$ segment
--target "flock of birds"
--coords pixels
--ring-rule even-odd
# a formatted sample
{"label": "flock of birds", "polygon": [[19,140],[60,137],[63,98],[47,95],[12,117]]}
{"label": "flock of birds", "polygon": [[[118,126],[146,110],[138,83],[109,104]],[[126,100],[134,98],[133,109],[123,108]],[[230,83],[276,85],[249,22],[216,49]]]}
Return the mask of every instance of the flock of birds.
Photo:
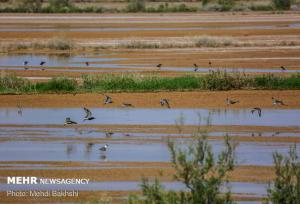
{"label": "flock of birds", "polygon": [[[192,71],[197,72],[199,70],[199,66],[195,63],[193,64],[194,70]],[[156,66],[158,71],[160,71],[162,67],[162,64],[157,64]],[[284,66],[280,66],[280,68],[282,71],[286,71],[288,69]],[[208,64],[211,69],[212,67],[212,62],[210,61],[209,60]]]}
{"label": "flock of birds", "polygon": [[[279,105],[286,106],[286,105],[282,100],[274,98],[275,97],[270,98],[272,99],[272,104],[275,105]],[[259,107],[256,107],[252,108],[250,112],[253,114],[257,112],[258,116],[261,117],[262,115],[262,109]],[[235,103],[239,103],[239,100],[235,100],[227,98],[226,99],[227,106],[237,104]]]}
{"label": "flock of birds", "polygon": [[[92,116],[92,113],[88,108],[84,107],[85,115],[85,116],[83,119],[83,121],[88,121],[96,119],[96,118]],[[160,100],[160,105],[163,107],[171,108],[170,105],[170,100],[168,99],[164,98]],[[251,114],[257,113],[260,118],[262,115],[262,109],[259,107],[255,107],[250,110]],[[280,105],[284,106],[286,105],[282,100],[272,97],[272,104],[275,105]],[[113,103],[113,101],[111,97],[107,95],[104,95],[104,99],[103,103],[104,105]],[[239,100],[229,99],[231,98],[226,98],[226,100],[227,106],[236,104],[240,102]],[[78,123],[74,121],[69,117],[68,116],[65,120],[64,126],[65,125],[73,125]],[[105,152],[107,151],[109,145],[107,144],[106,144],[100,148],[99,149],[100,151]],[[134,107],[132,104],[128,103],[123,103],[123,106],[126,107]],[[107,132],[105,136],[109,137],[114,134],[111,132]],[[92,143],[88,143],[89,146],[95,145]]]}
{"label": "flock of birds", "polygon": [[[27,67],[29,64],[29,60],[28,62],[27,60],[23,62],[24,68],[26,70],[30,69]],[[199,66],[195,63],[193,64],[194,70],[194,72],[197,72],[199,70]],[[158,71],[160,71],[162,67],[162,64],[161,63],[156,65]],[[42,66],[47,63],[45,61],[41,61],[39,65]],[[287,68],[283,66],[282,66],[279,68],[283,71],[287,70]],[[90,66],[90,62],[86,61],[85,64],[87,67]],[[212,62],[210,61],[209,60],[208,64],[211,69],[212,66]],[[40,69],[44,71],[45,70],[44,68]]]}
{"label": "flock of birds", "polygon": [[[83,108],[85,112],[85,116],[83,119],[83,121],[88,121],[96,119],[96,118],[92,116],[92,113],[88,108],[84,107]],[[160,100],[160,105],[163,107],[171,108],[170,105],[169,99],[164,98]],[[107,95],[104,95],[104,99],[103,103],[104,105],[113,103],[113,101],[111,97]],[[68,117],[65,120],[64,125],[74,125],[78,124],[78,123],[70,119],[72,118]],[[100,151],[105,152],[107,151],[109,145],[107,144],[106,144],[100,148],[99,149]],[[128,103],[122,103],[122,106],[125,107],[134,107],[132,104]],[[107,132],[106,135],[108,137],[109,137],[114,133],[110,132]],[[88,147],[89,145],[90,147],[94,145],[93,143],[88,143]],[[125,136],[130,136],[126,134]]]}
{"label": "flock of birds", "polygon": [[[96,119],[96,118],[92,116],[92,112],[87,108],[85,107],[83,108],[86,114],[84,118],[83,117],[83,121],[88,121]],[[161,99],[159,103],[163,107],[171,108],[169,99],[165,98]],[[253,114],[257,112],[258,116],[261,117],[262,115],[262,109],[259,107],[253,107],[255,108],[251,109],[251,113]],[[273,105],[286,105],[283,101],[272,97],[272,101]],[[111,97],[107,95],[104,95],[104,105],[113,103],[113,101]],[[64,125],[73,125],[78,123],[70,119],[70,117],[66,117]],[[227,98],[226,101],[227,105],[233,105],[240,102],[237,100],[235,100]],[[106,144],[100,148],[99,149],[100,151],[105,152],[107,151],[109,145],[107,144]],[[122,106],[125,107],[134,107],[133,104],[129,103],[124,103],[123,101]],[[23,63],[25,71],[26,70],[28,70],[29,61],[25,61]],[[22,116],[22,108],[19,103],[17,106],[18,108],[18,114]],[[199,66],[195,63],[193,64],[194,70],[194,72],[198,72]],[[156,66],[158,70],[161,70],[162,66],[162,64],[157,64]],[[45,65],[47,63],[44,61],[42,61],[38,64],[41,66]],[[287,68],[283,66],[279,68],[283,71],[287,70]],[[210,60],[208,63],[209,67],[212,67],[212,63]],[[88,143],[89,148],[90,147],[94,145],[93,143]],[[90,64],[89,62],[85,62],[86,67],[87,66],[91,65]],[[110,133],[107,133],[107,136],[111,136],[113,133],[108,132]],[[45,70],[43,67],[41,70]]]}

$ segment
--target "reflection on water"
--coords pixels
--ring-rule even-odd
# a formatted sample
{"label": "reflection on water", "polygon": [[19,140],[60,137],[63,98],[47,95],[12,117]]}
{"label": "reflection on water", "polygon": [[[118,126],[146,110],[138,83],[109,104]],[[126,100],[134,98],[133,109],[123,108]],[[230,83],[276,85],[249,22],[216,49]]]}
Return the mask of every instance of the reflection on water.
{"label": "reflection on water", "polygon": [[[78,56],[74,56],[69,54],[64,53],[62,54],[20,54],[0,55],[0,67],[10,67],[16,69],[23,69],[23,65],[24,61],[28,61],[28,66],[32,67],[39,66],[41,61],[47,62],[43,66],[52,67],[87,67],[85,62],[89,62],[89,67],[94,67],[103,68],[113,66],[110,68],[124,68],[120,65],[119,67],[116,64],[115,66],[108,64],[94,64],[100,62],[111,62],[121,60],[127,60],[124,58],[107,58],[98,54],[99,57]],[[21,68],[14,67],[16,66],[21,66]],[[29,68],[32,69],[34,68]]]}
{"label": "reflection on water", "polygon": [[[0,143],[0,161],[84,161],[95,162],[99,161],[128,162],[166,162],[170,161],[170,154],[167,145],[163,143],[140,142],[134,141],[113,141],[102,143],[94,143],[90,148],[86,142],[77,143],[50,141],[45,142],[37,141],[10,141]],[[236,149],[237,161],[238,164],[247,165],[254,165],[269,166],[273,164],[273,159],[272,154],[276,151],[280,153],[288,153],[291,143],[275,143],[270,142],[266,143],[262,142],[257,143],[253,142],[240,142]],[[223,141],[208,141],[212,146],[213,151],[216,155],[221,152],[224,147]],[[188,140],[176,140],[179,147],[186,147]],[[99,149],[106,143],[110,144],[106,152],[101,152]]]}
{"label": "reflection on water", "polygon": [[[261,118],[255,114],[251,114],[250,109],[138,109],[132,108],[128,109],[124,108],[92,108],[93,115],[97,119],[83,122],[84,110],[79,108],[24,108],[23,111],[22,117],[18,117],[16,108],[0,108],[0,124],[22,124],[27,125],[32,124],[36,125],[41,124],[47,125],[48,124],[54,124],[63,125],[66,117],[69,117],[80,124],[107,124],[131,125],[135,124],[148,125],[174,125],[176,120],[182,115],[184,116],[186,125],[198,125],[199,115],[203,118],[209,118],[212,125],[236,125],[259,126],[300,126],[300,109],[263,109]],[[202,125],[206,124],[204,120]]]}

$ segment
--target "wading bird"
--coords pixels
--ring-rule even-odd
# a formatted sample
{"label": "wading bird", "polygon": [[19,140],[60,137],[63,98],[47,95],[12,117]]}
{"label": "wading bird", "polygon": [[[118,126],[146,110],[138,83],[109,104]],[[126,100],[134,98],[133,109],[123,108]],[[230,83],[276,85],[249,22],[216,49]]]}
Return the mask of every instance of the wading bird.
{"label": "wading bird", "polygon": [[197,64],[193,64],[194,68],[194,72],[197,72],[198,70],[198,65]]}
{"label": "wading bird", "polygon": [[257,111],[259,117],[261,117],[262,113],[262,112],[261,108],[257,107],[256,107],[252,109],[251,112],[253,114]]}
{"label": "wading bird", "polygon": [[103,152],[107,151],[108,147],[108,144],[106,144],[102,147],[98,149]]}
{"label": "wading bird", "polygon": [[77,124],[76,122],[71,120],[70,117],[67,117],[65,120],[65,121],[64,125]]}
{"label": "wading bird", "polygon": [[282,100],[276,99],[273,97],[272,96],[272,101],[273,105],[286,105]]}
{"label": "wading bird", "polygon": [[96,118],[91,116],[93,115],[92,114],[90,110],[85,107],[83,108],[86,114],[86,115],[83,120],[83,121],[88,120],[93,120]]}
{"label": "wading bird", "polygon": [[89,62],[85,62],[86,66],[89,66]]}
{"label": "wading bird", "polygon": [[112,98],[110,96],[106,95],[103,97],[105,97],[104,100],[104,104],[108,104],[113,103]]}
{"label": "wading bird", "polygon": [[238,103],[240,102],[238,100],[234,100],[227,98],[226,97],[226,101],[227,105],[232,105]]}
{"label": "wading bird", "polygon": [[29,62],[28,61],[24,61],[23,64],[25,66],[27,66]]}
{"label": "wading bird", "polygon": [[208,63],[210,67],[212,66],[212,62],[210,60],[209,63]]}
{"label": "wading bird", "polygon": [[160,100],[160,105],[163,106],[167,106],[167,108],[170,108],[169,99],[164,99],[166,98]]}

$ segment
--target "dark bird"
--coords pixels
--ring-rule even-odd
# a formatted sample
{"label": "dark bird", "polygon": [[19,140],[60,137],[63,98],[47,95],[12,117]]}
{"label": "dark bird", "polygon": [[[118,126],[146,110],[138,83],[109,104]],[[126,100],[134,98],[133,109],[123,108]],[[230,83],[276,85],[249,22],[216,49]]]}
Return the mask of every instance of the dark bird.
{"label": "dark bird", "polygon": [[286,69],[286,67],[282,66],[280,67],[282,71],[285,71]]}
{"label": "dark bird", "polygon": [[29,62],[28,61],[24,61],[23,64],[25,66],[27,66]]}
{"label": "dark bird", "polygon": [[198,65],[197,64],[193,64],[194,68],[194,72],[197,72],[198,70]]}
{"label": "dark bird", "polygon": [[43,66],[46,62],[45,61],[41,61],[40,64],[40,66]]}
{"label": "dark bird", "polygon": [[125,107],[135,107],[130,103],[122,103],[122,106]]}
{"label": "dark bird", "polygon": [[106,95],[103,97],[105,97],[104,100],[104,104],[108,104],[113,103],[112,98],[110,96]]}
{"label": "dark bird", "polygon": [[21,105],[20,104],[20,103],[17,104],[18,112],[17,111],[18,115],[22,116],[22,113],[23,109]]}
{"label": "dark bird", "polygon": [[85,62],[86,66],[89,66],[89,62]]}
{"label": "dark bird", "polygon": [[161,99],[160,101],[160,105],[163,106],[167,106],[167,108],[170,108],[169,99]]}
{"label": "dark bird", "polygon": [[107,151],[108,147],[108,144],[105,144],[103,147],[99,148],[99,150],[104,152]]}
{"label": "dark bird", "polygon": [[257,111],[258,112],[258,116],[261,117],[262,113],[262,112],[261,108],[257,107],[256,107],[252,109],[251,112],[253,114]]}
{"label": "dark bird", "polygon": [[114,133],[112,132],[105,132],[105,136],[108,138],[112,136]]}
{"label": "dark bird", "polygon": [[210,60],[209,63],[208,63],[210,67],[212,66],[212,62]]}
{"label": "dark bird", "polygon": [[74,124],[78,124],[76,122],[71,120],[70,117],[67,117],[65,120],[64,126],[65,125]]}
{"label": "dark bird", "polygon": [[240,102],[237,100],[232,100],[228,98],[226,98],[227,105],[232,105],[238,103]]}
{"label": "dark bird", "polygon": [[273,97],[272,96],[272,101],[273,105],[286,105],[282,100],[276,99]]}
{"label": "dark bird", "polygon": [[93,120],[96,118],[91,116],[93,115],[92,114],[90,110],[85,107],[83,108],[86,114],[86,115],[83,120],[83,121],[88,120]]}
{"label": "dark bird", "polygon": [[161,68],[162,64],[159,64],[155,66],[158,68],[159,71]]}

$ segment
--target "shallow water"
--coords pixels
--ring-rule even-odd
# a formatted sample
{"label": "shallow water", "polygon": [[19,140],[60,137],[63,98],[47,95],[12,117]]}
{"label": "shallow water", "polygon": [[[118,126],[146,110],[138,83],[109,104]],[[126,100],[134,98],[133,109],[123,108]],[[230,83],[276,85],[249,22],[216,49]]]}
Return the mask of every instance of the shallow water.
{"label": "shallow water", "polygon": [[[39,54],[29,55],[31,54],[16,54],[12,55],[0,55],[0,67],[19,68],[15,66],[21,66],[20,68],[24,69],[23,62],[26,61],[30,62],[26,65],[32,69],[32,67],[41,67],[40,64],[41,61],[45,61],[44,66],[49,67],[75,67],[108,68],[128,68],[128,66],[124,66],[112,64],[95,64],[98,62],[112,62],[122,60],[126,60],[126,58],[107,58],[102,55],[97,55],[100,57],[78,56],[74,56],[66,54],[57,54],[53,55]],[[90,62],[89,66],[85,66],[85,62]]]}
{"label": "shallow water", "polygon": [[[208,119],[211,125],[236,125],[259,126],[300,126],[300,109],[263,109],[261,118],[256,114],[251,114],[250,109],[148,109],[126,108],[94,108],[90,109],[96,119],[91,121],[83,121],[85,114],[83,109],[79,108],[24,108],[21,115],[17,115],[18,109],[14,108],[0,108],[0,124],[4,124],[45,125],[64,124],[65,117],[69,117],[80,124],[101,124],[130,125],[134,125],[138,124],[143,125],[174,125],[180,118],[184,119],[186,125],[198,125],[200,115],[202,120],[202,125],[206,125]],[[99,106],[101,106],[103,98],[99,96]]]}
{"label": "shallow water", "polygon": [[[136,141],[107,141],[109,148],[107,152],[102,152],[98,149],[106,143],[98,143],[91,146],[86,142],[79,142],[75,143],[66,140],[61,142],[55,141],[9,141],[0,143],[0,161],[76,161],[95,162],[99,161],[126,162],[166,162],[170,161],[170,154],[167,145],[163,143],[140,142]],[[253,165],[268,166],[273,165],[273,159],[272,154],[276,151],[280,153],[288,153],[291,143],[284,143],[244,142],[240,142],[236,149],[237,163],[243,165]],[[215,154],[220,153],[224,147],[223,141],[209,141]],[[176,140],[178,147],[186,148],[190,140]],[[32,168],[37,169],[37,167]]]}
{"label": "shallow water", "polygon": [[[55,138],[57,139],[66,137],[72,139],[81,138],[83,137],[87,139],[94,138],[111,138],[115,139],[117,138],[121,139],[131,137],[129,138],[148,139],[157,139],[167,137],[174,137],[179,136],[178,133],[154,133],[136,132],[132,132],[125,128],[116,131],[122,131],[120,132],[112,132],[112,135],[108,135],[109,130],[102,129],[96,128],[83,128],[85,127],[77,128],[62,128],[40,127],[0,127],[0,138],[11,138],[28,139],[32,138],[36,139]],[[277,131],[273,132],[253,131],[241,132],[232,132],[207,132],[206,135],[211,136],[223,137],[226,135],[230,136],[249,137],[300,137],[300,132],[281,132]],[[191,136],[191,134],[180,134],[182,136]]]}
{"label": "shallow water", "polygon": [[[97,55],[100,57],[90,56],[73,56],[66,54],[47,55],[45,54],[36,54],[32,55],[28,54],[15,54],[13,55],[0,55],[0,70],[24,70],[23,62],[28,60],[29,64],[25,67],[36,71],[41,70],[42,66],[39,65],[42,60],[46,62],[44,66],[47,71],[66,72],[113,72],[122,71],[131,72],[142,71],[153,71],[157,68],[153,65],[129,65],[117,64],[114,62],[128,60],[127,58],[108,58],[103,55]],[[292,70],[288,69],[283,72],[280,68],[276,69],[243,68],[215,68],[199,67],[198,72],[206,72],[219,70],[223,70],[229,72],[261,73],[296,73],[300,72],[300,70]],[[161,70],[164,71],[189,72],[194,72],[194,67],[162,67]],[[88,68],[99,68],[99,70],[91,70]],[[89,66],[86,66],[85,62],[89,62]],[[105,68],[110,70],[101,70],[101,68]],[[64,68],[73,68],[71,69],[62,69]],[[46,68],[51,66],[51,69]],[[110,63],[104,63],[106,62],[112,62]]]}

